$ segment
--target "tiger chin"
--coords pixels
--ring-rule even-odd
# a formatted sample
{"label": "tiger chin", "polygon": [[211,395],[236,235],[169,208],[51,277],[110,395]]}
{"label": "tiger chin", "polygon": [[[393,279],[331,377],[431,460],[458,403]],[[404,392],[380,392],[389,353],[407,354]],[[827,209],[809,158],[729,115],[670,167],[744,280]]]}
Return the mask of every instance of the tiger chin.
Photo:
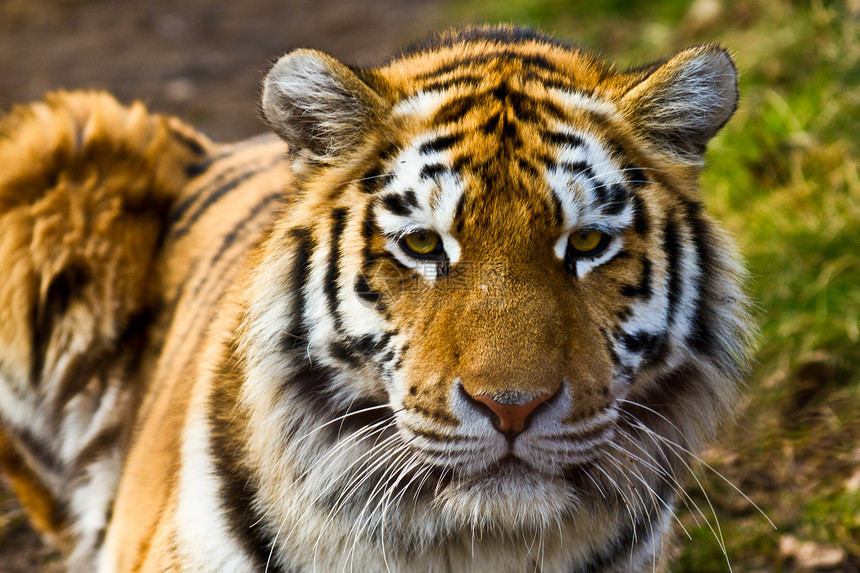
{"label": "tiger chin", "polygon": [[231,144],[215,143],[179,120],[93,92],[61,92],[13,110],[0,122],[0,305],[0,464],[36,527],[65,551],[70,571],[640,572],[666,570],[675,549],[673,520],[695,454],[735,409],[753,333],[741,284],[744,276],[732,245],[703,208],[696,185],[707,143],[731,117],[737,104],[736,72],[730,56],[717,45],[695,46],[661,62],[623,72],[580,49],[531,31],[509,27],[480,27],[442,33],[375,68],[353,69],[318,51],[301,49],[282,56],[266,77],[259,109],[273,134]]}

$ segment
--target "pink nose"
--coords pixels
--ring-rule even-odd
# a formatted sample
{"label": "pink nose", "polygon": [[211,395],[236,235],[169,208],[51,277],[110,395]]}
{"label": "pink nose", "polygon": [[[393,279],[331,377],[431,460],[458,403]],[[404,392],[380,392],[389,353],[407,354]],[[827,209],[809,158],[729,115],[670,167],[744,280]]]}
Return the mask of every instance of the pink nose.
{"label": "pink nose", "polygon": [[518,434],[523,431],[525,422],[538,406],[553,396],[547,392],[539,395],[524,403],[502,403],[493,398],[488,395],[479,395],[471,397],[476,401],[488,407],[498,418],[499,423],[497,428],[501,432]]}

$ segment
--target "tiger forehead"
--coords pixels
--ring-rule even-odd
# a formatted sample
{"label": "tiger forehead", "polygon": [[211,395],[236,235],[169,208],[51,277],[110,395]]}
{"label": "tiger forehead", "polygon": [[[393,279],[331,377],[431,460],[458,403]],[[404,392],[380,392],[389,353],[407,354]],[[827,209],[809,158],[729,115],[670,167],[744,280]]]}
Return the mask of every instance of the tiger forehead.
{"label": "tiger forehead", "polygon": [[524,82],[538,82],[550,87],[573,89],[586,93],[604,92],[607,96],[623,92],[629,85],[629,79],[618,73],[613,65],[595,59],[591,54],[544,37],[515,38],[511,37],[495,38],[482,36],[465,40],[446,42],[445,38],[416,51],[407,53],[380,69],[379,73],[394,91],[405,97],[427,90],[448,88],[452,85],[477,84],[502,78],[512,79],[517,78]]}

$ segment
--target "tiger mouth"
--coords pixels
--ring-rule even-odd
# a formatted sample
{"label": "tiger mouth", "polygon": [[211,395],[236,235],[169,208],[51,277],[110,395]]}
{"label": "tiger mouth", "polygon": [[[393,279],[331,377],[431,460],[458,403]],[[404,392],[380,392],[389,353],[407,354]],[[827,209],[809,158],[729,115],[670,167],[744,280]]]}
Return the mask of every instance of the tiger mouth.
{"label": "tiger mouth", "polygon": [[503,433],[493,434],[469,441],[455,448],[445,448],[426,433],[406,427],[413,435],[412,443],[415,452],[429,464],[444,471],[452,471],[461,476],[479,476],[491,472],[506,471],[516,469],[524,473],[558,476],[576,467],[586,467],[595,463],[615,435],[617,426],[613,417],[599,421],[586,429],[574,429],[549,433],[526,432],[511,439]]}

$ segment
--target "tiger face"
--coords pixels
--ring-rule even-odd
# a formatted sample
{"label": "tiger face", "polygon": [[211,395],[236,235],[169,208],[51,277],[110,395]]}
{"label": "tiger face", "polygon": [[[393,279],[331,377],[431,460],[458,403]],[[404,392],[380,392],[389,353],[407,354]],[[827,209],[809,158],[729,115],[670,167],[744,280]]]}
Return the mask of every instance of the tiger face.
{"label": "tiger face", "polygon": [[[325,419],[305,422],[307,429],[359,419],[351,447],[331,452],[332,473],[315,473],[336,492],[331,507],[357,521],[376,507],[414,497],[428,502],[414,522],[401,515],[400,530],[436,528],[439,536],[463,527],[518,532],[546,528],[548,524],[653,523],[672,511],[679,480],[692,453],[732,407],[744,363],[749,331],[738,269],[729,244],[702,210],[695,186],[705,146],[733,113],[737,100],[736,75],[729,55],[713,45],[689,49],[663,63],[623,73],[587,54],[541,36],[503,27],[445,35],[377,69],[355,71],[316,51],[300,50],[281,58],[266,80],[262,109],[268,124],[289,144],[302,195],[295,209],[279,223],[269,244],[289,251],[260,266],[254,283],[269,285],[250,302],[243,337],[251,388],[271,384],[271,375],[315,380],[302,391],[322,393],[332,407]],[[253,342],[283,340],[276,353]],[[363,449],[356,445],[363,435],[375,441]],[[283,367],[283,347],[288,348],[289,368]]]}
{"label": "tiger face", "polygon": [[0,281],[9,320],[0,324],[0,459],[36,522],[68,546],[70,571],[362,571],[516,573],[527,571],[626,573],[666,571],[672,551],[673,514],[696,451],[733,409],[751,338],[740,269],[730,244],[703,210],[696,184],[706,145],[733,113],[737,101],[736,74],[729,55],[715,45],[690,48],[663,62],[624,72],[568,45],[528,31],[501,26],[445,33],[375,69],[352,69],[317,51],[299,50],[282,57],[267,76],[261,105],[264,119],[288,146],[270,135],[230,145],[213,143],[182,123],[95,93],[59,93],[0,120],[0,164],[18,166],[0,177],[0,257],[20,280]]}

